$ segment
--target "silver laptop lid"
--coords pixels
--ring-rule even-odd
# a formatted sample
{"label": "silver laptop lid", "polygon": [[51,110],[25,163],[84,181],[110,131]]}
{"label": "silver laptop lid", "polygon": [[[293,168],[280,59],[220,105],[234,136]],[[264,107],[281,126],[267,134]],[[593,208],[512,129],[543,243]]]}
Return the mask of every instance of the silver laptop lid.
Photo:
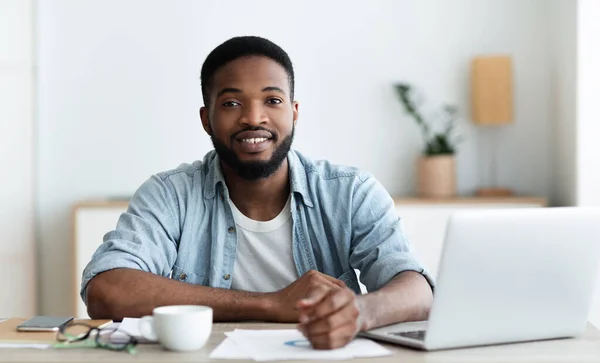
{"label": "silver laptop lid", "polygon": [[532,209],[521,209],[457,212],[449,221],[425,343],[427,349],[501,343],[574,336],[584,332],[594,290],[600,252],[600,210],[588,208],[536,208]]}

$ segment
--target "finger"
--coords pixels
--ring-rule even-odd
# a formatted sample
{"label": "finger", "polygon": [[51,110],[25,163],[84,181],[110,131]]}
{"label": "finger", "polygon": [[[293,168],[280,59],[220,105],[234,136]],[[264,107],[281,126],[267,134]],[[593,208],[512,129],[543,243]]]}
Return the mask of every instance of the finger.
{"label": "finger", "polygon": [[357,331],[355,323],[349,323],[336,328],[336,329],[324,334],[307,337],[311,344],[314,349],[336,349],[344,346],[350,342],[355,336]]}
{"label": "finger", "polygon": [[309,291],[305,297],[299,300],[297,304],[299,308],[306,308],[316,304],[323,300],[331,290],[331,288],[323,285],[318,285],[313,288],[309,290]]}
{"label": "finger", "polygon": [[323,277],[330,282],[341,288],[347,287],[345,283],[342,281],[325,274],[321,274],[322,278]]}
{"label": "finger", "polygon": [[322,275],[318,277],[318,279],[313,283],[317,284],[321,284],[329,287],[332,289],[338,289],[342,287],[339,283],[343,284],[343,282],[339,280],[331,278],[331,277],[324,275]]}
{"label": "finger", "polygon": [[306,337],[325,334],[351,322],[355,322],[358,327],[358,322],[359,312],[357,307],[353,304],[348,304],[341,309],[319,320],[311,320],[303,324],[299,324],[298,330],[300,330]]}
{"label": "finger", "polygon": [[332,286],[342,287],[346,287],[346,284],[342,281],[326,274],[319,272],[315,270],[310,270],[309,272],[305,273],[302,277],[306,276],[313,279],[317,279],[321,281],[326,281],[332,283]]}
{"label": "finger", "polygon": [[319,274],[315,276],[311,282],[312,285],[324,285],[329,287],[332,289],[338,289],[346,285],[340,280],[335,279],[327,275],[319,273]]}
{"label": "finger", "polygon": [[[340,280],[335,279],[327,275],[317,272],[315,272],[312,278],[314,279],[310,284],[315,287],[310,288],[309,293],[310,294],[316,289],[320,289],[319,286],[323,286],[333,290],[336,290],[346,286],[345,283]],[[302,310],[306,310],[313,307],[320,299],[311,299],[309,295],[308,295],[296,303],[296,309]]]}
{"label": "finger", "polygon": [[319,320],[328,316],[343,308],[347,305],[349,305],[358,311],[358,308],[355,303],[356,299],[355,293],[346,288],[346,289],[333,290],[324,298],[317,302],[311,311],[307,313],[311,321]]}
{"label": "finger", "polygon": [[[309,294],[315,289],[321,289],[317,286],[322,286],[326,287],[328,291],[331,290],[337,290],[341,288],[341,284],[346,285],[342,281],[332,278],[326,275],[320,274],[322,275],[318,276],[316,281],[311,284],[316,285],[309,290]],[[303,309],[309,308],[315,305],[319,300],[317,299],[311,299],[308,294],[307,296],[301,300],[304,300],[302,304],[298,305],[298,308],[305,308]]]}

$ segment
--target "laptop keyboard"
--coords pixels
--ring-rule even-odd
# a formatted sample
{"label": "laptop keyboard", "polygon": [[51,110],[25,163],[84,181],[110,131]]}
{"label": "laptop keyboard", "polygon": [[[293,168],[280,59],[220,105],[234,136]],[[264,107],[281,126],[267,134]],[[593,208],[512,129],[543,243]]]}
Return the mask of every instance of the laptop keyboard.
{"label": "laptop keyboard", "polygon": [[388,333],[391,335],[405,337],[418,340],[424,340],[425,336],[426,330],[419,330],[415,331],[399,332],[394,332]]}

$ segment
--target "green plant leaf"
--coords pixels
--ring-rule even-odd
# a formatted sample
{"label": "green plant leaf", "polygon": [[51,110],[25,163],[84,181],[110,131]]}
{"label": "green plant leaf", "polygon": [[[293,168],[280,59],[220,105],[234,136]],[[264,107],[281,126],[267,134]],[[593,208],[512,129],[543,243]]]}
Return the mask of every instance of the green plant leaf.
{"label": "green plant leaf", "polygon": [[445,118],[445,127],[442,133],[431,134],[430,126],[418,109],[418,107],[411,97],[412,87],[406,83],[399,83],[394,85],[396,91],[407,114],[413,118],[420,129],[425,143],[425,147],[423,151],[424,155],[439,155],[454,154],[456,151],[456,143],[451,140],[453,130],[455,126],[458,115],[458,108],[452,105],[445,104],[442,108]]}

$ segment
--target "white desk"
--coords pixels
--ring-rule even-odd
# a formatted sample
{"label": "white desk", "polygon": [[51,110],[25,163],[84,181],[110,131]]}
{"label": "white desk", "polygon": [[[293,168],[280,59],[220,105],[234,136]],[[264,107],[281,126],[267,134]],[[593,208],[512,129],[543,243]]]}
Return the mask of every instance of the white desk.
{"label": "white desk", "polygon": [[[600,362],[600,332],[590,324],[583,337],[573,339],[566,339],[483,347],[432,352],[423,352],[398,346],[385,344],[393,352],[392,356],[377,358],[356,359],[349,361],[359,363],[406,363],[427,362],[431,363],[442,362],[484,362],[488,363],[513,362],[533,363],[550,362],[562,363],[569,362]],[[208,358],[213,349],[224,339],[224,332],[238,328],[245,329],[278,329],[293,328],[294,325],[249,323],[239,323],[235,324],[215,324],[211,337],[203,349],[192,353],[175,353],[166,351],[157,345],[138,345],[138,353],[134,356],[121,352],[114,352],[101,349],[30,350],[10,349],[0,350],[0,362],[84,362],[88,363],[105,362],[137,362],[141,363],[154,362],[234,362],[230,360],[212,360]]]}

